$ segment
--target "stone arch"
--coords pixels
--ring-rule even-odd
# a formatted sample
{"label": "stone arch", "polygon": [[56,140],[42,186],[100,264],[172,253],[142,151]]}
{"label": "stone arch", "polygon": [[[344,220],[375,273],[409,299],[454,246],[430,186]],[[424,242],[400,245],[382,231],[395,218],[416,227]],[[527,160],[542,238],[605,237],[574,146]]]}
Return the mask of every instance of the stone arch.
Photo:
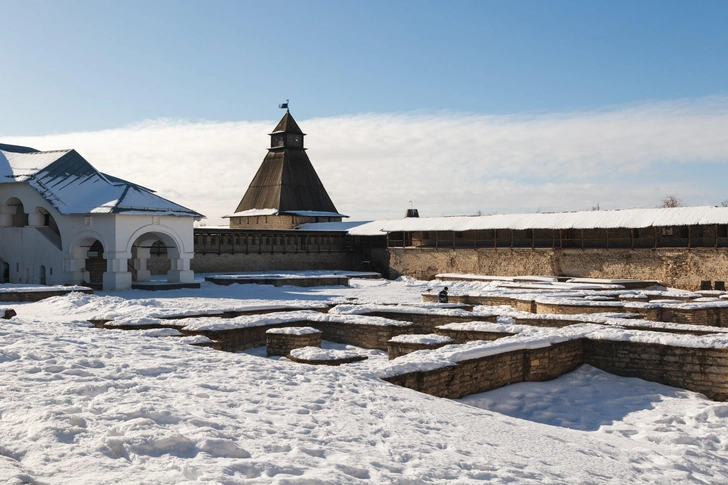
{"label": "stone arch", "polygon": [[176,232],[170,228],[160,225],[147,225],[136,230],[129,239],[126,246],[126,252],[131,252],[134,245],[140,240],[153,242],[160,239],[168,249],[173,248],[181,254],[186,253],[182,240]]}
{"label": "stone arch", "polygon": [[44,233],[47,239],[55,245],[58,249],[62,249],[62,238],[59,226],[51,213],[45,208],[40,206],[36,206],[32,213],[28,214],[29,225],[35,227]]}
{"label": "stone arch", "polygon": [[107,270],[108,266],[104,258],[104,253],[108,250],[108,246],[105,240],[101,234],[95,231],[83,231],[74,237],[69,247],[68,255],[69,267],[67,270],[73,272],[73,279],[74,283],[84,283],[99,287],[103,285],[103,275]]}
{"label": "stone arch", "polygon": [[140,282],[151,281],[151,271],[146,267],[151,255],[151,249],[154,243],[161,241],[166,248],[166,253],[170,263],[170,269],[167,273],[167,282],[174,283],[190,283],[194,281],[194,275],[190,268],[190,255],[186,252],[181,238],[172,229],[159,225],[149,225],[136,230],[129,239],[126,249],[132,256],[132,279]]}
{"label": "stone arch", "polygon": [[24,227],[28,225],[28,216],[25,212],[25,206],[22,201],[17,197],[13,196],[8,198],[2,205],[0,209],[0,225],[7,227]]}

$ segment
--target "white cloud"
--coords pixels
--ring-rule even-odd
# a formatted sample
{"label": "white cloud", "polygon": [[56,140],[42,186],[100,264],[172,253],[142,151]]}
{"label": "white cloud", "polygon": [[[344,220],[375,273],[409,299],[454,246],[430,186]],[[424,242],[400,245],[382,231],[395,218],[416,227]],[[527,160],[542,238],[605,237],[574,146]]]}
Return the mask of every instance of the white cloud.
{"label": "white cloud", "polygon": [[[695,100],[663,101],[591,112],[482,116],[466,114],[378,114],[298,120],[307,137],[310,158],[339,211],[358,219],[401,217],[412,199],[423,216],[459,214],[588,209],[599,203],[602,208],[653,207],[665,194],[676,192],[691,205],[716,204],[728,197],[718,182],[725,179],[728,156],[728,97],[712,97]],[[46,149],[75,148],[100,170],[156,189],[159,194],[208,215],[208,224],[223,223],[221,216],[233,212],[265,155],[274,122],[190,122],[174,120],[155,120],[113,130],[2,139],[6,142]]]}

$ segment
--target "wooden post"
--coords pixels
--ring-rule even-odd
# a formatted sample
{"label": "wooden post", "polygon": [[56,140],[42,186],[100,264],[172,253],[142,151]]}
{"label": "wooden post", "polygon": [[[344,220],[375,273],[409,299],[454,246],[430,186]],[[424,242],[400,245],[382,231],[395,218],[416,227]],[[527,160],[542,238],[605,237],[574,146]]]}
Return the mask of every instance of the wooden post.
{"label": "wooden post", "polygon": [[632,227],[630,230],[631,245],[631,249],[634,249],[634,230]]}
{"label": "wooden post", "polygon": [[715,224],[715,248],[719,247],[718,246],[718,224]]}
{"label": "wooden post", "polygon": [[531,229],[532,233],[532,249],[536,248],[535,247],[535,229]]}
{"label": "wooden post", "polygon": [[402,235],[403,235],[402,247],[405,248],[406,246],[406,231],[403,231]]}
{"label": "wooden post", "polygon": [[691,227],[692,226],[688,225],[688,244],[687,248],[690,249],[691,249]]}
{"label": "wooden post", "polygon": [[657,247],[657,227],[655,226],[653,226],[653,234],[654,242],[653,249],[656,249]]}
{"label": "wooden post", "polygon": [[606,235],[606,249],[609,249],[609,235],[608,228],[605,229]]}
{"label": "wooden post", "polygon": [[581,229],[581,248],[584,249],[584,229]]}
{"label": "wooden post", "polygon": [[389,232],[386,232],[386,247],[389,248],[390,246],[390,239]]}
{"label": "wooden post", "polygon": [[497,249],[497,229],[495,229],[493,230],[494,234],[494,249]]}
{"label": "wooden post", "polygon": [[514,232],[513,229],[510,229],[510,249],[513,249],[514,236]]}
{"label": "wooden post", "polygon": [[562,229],[559,229],[559,231],[560,249],[563,248],[563,238]]}
{"label": "wooden post", "polygon": [[473,249],[476,249],[477,247],[477,230],[474,230],[474,238]]}
{"label": "wooden post", "polygon": [[455,231],[452,231],[452,248],[455,249]]}
{"label": "wooden post", "polygon": [[295,253],[298,253],[299,251],[299,237],[297,234],[294,236],[295,248]]}
{"label": "wooden post", "polygon": [[[438,249],[439,239],[439,231],[435,231],[435,249]],[[717,235],[717,232],[716,233]]]}

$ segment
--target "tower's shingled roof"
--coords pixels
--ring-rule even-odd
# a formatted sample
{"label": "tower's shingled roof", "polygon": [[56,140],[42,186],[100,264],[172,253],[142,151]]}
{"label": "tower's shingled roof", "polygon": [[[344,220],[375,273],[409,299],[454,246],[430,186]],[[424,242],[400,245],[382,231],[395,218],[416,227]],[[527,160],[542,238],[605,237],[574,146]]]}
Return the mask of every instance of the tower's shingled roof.
{"label": "tower's shingled roof", "polygon": [[298,134],[302,135],[304,134],[288,111],[286,113],[274,129],[272,133],[277,133]]}
{"label": "tower's shingled roof", "polygon": [[[340,216],[311,163],[301,142],[296,146],[284,145],[270,148],[235,212],[236,214],[247,211],[272,210],[279,214],[286,213],[314,212],[320,215]],[[304,135],[290,114],[287,111],[271,135],[282,133]]]}

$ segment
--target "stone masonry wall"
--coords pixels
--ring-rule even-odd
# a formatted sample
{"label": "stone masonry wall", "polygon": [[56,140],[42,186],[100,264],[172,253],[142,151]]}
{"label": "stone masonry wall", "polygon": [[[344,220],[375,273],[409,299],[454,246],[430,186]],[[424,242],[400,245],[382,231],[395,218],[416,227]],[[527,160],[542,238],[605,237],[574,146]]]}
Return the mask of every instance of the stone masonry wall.
{"label": "stone masonry wall", "polygon": [[545,275],[558,274],[554,251],[550,249],[473,249],[389,248],[390,279],[404,275],[427,280],[433,279],[437,273],[471,273],[489,275],[509,276],[518,275]]}
{"label": "stone masonry wall", "polygon": [[373,349],[387,350],[387,342],[397,335],[414,333],[414,324],[398,326],[349,324],[338,322],[298,321],[224,330],[216,330],[187,332],[183,328],[182,332],[191,335],[201,334],[215,341],[212,348],[233,352],[266,345],[267,340],[266,331],[272,328],[295,327],[312,327],[323,332],[321,338],[329,341]]}
{"label": "stone masonry wall", "polygon": [[236,328],[225,330],[208,330],[189,332],[182,330],[180,332],[192,335],[203,335],[215,341],[212,347],[216,349],[231,352],[265,346],[267,339],[265,331],[272,328],[293,327],[312,327],[323,332],[320,338],[333,342],[371,349],[387,350],[387,342],[398,335],[410,334],[414,333],[415,325],[363,325],[350,323],[332,322],[317,322],[305,320],[295,321],[296,322],[275,323],[253,327]]}
{"label": "stone masonry wall", "polygon": [[516,351],[465,361],[440,369],[424,372],[414,372],[388,378],[389,382],[439,397],[458,398],[471,394],[483,392],[516,382],[549,380],[576,369],[579,365],[586,363],[619,376],[639,378],[702,393],[712,400],[728,401],[728,349],[708,349],[679,347],[656,344],[585,339],[578,339],[542,349]]}
{"label": "stone masonry wall", "polygon": [[42,300],[48,298],[65,295],[74,291],[82,293],[93,294],[93,289],[87,289],[85,290],[51,290],[47,291],[9,292],[0,293],[0,301],[5,302],[33,302]]}
{"label": "stone masonry wall", "polygon": [[591,304],[586,300],[583,305],[575,304],[562,304],[552,303],[536,302],[536,314],[586,314],[597,313],[620,312],[624,311],[623,307],[620,303],[616,302],[612,305],[606,305],[602,306]]}
{"label": "stone masonry wall", "polygon": [[728,349],[709,349],[674,347],[664,345],[594,340],[588,339],[584,345],[585,362],[613,374],[626,377],[636,377],[663,384],[687,389],[705,394],[708,398],[723,401],[728,400]]}
{"label": "stone masonry wall", "polygon": [[376,316],[393,320],[411,322],[415,324],[415,333],[427,334],[431,333],[435,333],[437,326],[449,323],[460,322],[481,321],[495,323],[497,320],[497,315],[487,315],[455,316],[413,313],[392,312],[377,311],[365,314],[369,316]]}
{"label": "stone masonry wall", "polygon": [[388,359],[392,360],[398,357],[420,350],[432,350],[451,344],[449,343],[443,343],[429,344],[409,342],[397,342],[389,341],[387,350],[388,354]]}
{"label": "stone masonry wall", "polygon": [[413,372],[385,379],[391,383],[436,396],[457,399],[472,394],[484,392],[517,382],[549,380],[576,369],[582,362],[582,340],[576,340],[553,345],[543,349],[514,351],[481,358],[464,361],[452,366],[425,372]]}
{"label": "stone masonry wall", "polygon": [[435,333],[449,337],[452,339],[454,344],[463,344],[472,341],[482,340],[483,341],[491,341],[514,335],[510,333],[490,331],[471,331],[447,329],[440,327],[435,327]]}
{"label": "stone masonry wall", "polygon": [[659,280],[669,286],[693,290],[699,289],[701,280],[728,281],[728,248],[597,249],[537,249],[525,248],[503,249],[481,248],[475,249],[389,248],[390,277],[394,278],[403,275],[424,279],[432,279],[438,273],[456,272],[506,276],[547,275],[599,278],[610,278]]}
{"label": "stone masonry wall", "polygon": [[283,334],[267,333],[266,338],[267,356],[287,356],[291,350],[308,346],[321,347],[321,332],[300,335],[296,334]]}
{"label": "stone masonry wall", "polygon": [[389,340],[399,335],[410,334],[415,333],[415,324],[400,326],[349,324],[334,322],[308,322],[308,326],[315,328],[323,332],[322,338],[332,342],[341,343],[371,349],[387,350]]}
{"label": "stone masonry wall", "polygon": [[355,270],[360,269],[361,263],[360,257],[356,252],[288,253],[252,253],[221,254],[211,253],[204,254],[196,253],[191,262],[191,269],[197,273],[209,273],[255,271],[276,270]]}

